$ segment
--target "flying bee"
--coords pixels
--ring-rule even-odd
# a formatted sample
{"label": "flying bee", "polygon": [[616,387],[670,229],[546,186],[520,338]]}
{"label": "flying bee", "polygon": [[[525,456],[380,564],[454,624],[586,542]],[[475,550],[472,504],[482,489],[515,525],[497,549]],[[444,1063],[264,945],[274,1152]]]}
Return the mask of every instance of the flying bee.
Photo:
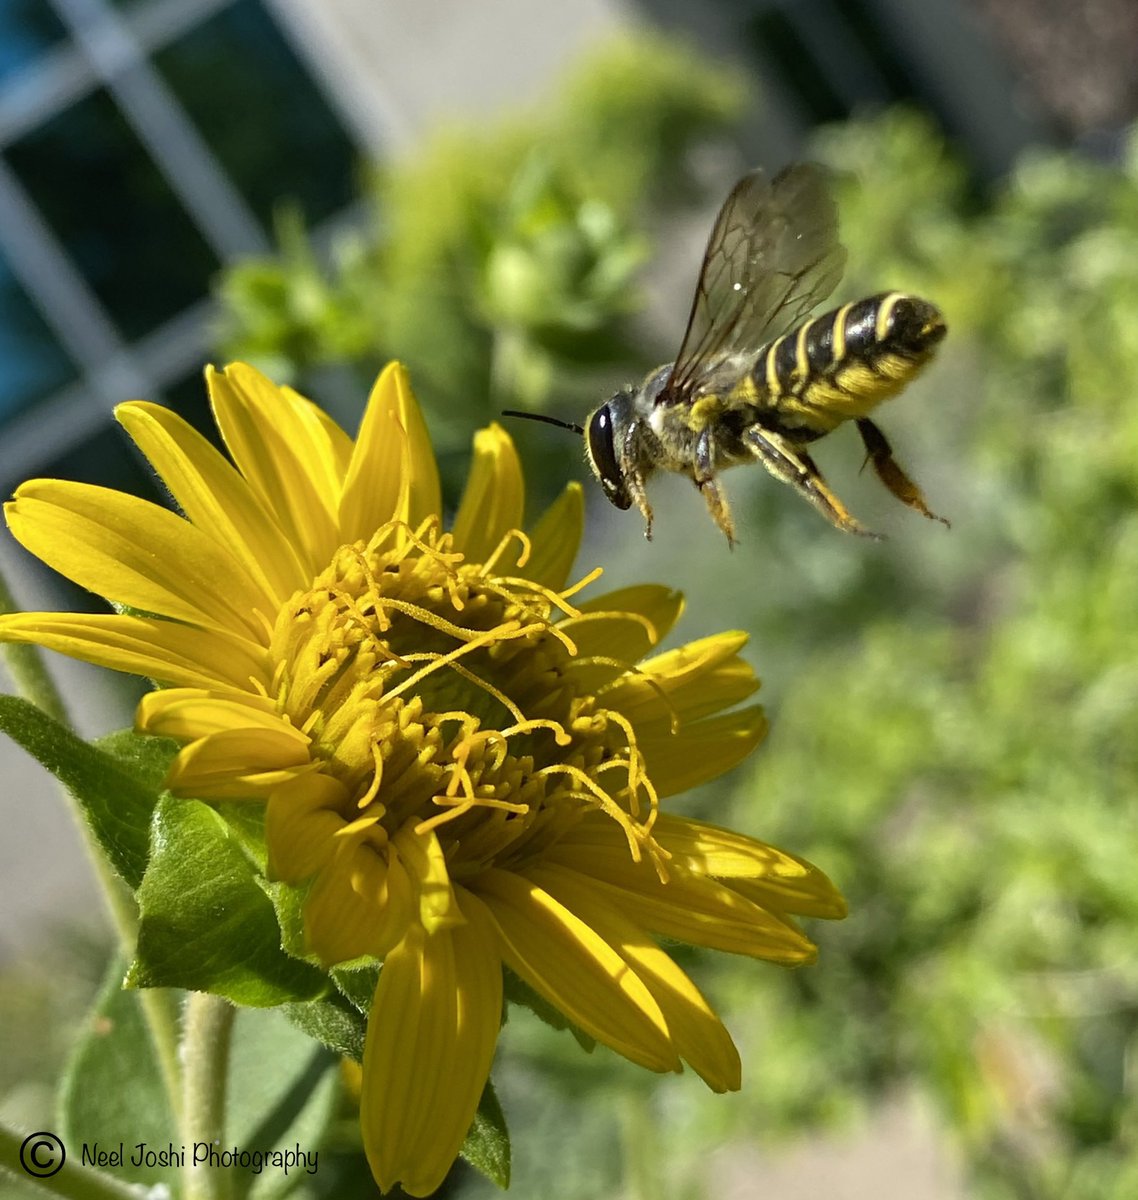
{"label": "flying bee", "polygon": [[886,291],[806,320],[807,315],[835,289],[847,257],[837,235],[837,211],[821,167],[799,163],[770,178],[758,169],[736,183],[717,217],[708,242],[684,338],[675,361],[655,369],[640,385],[623,388],[591,414],[585,427],[540,416],[584,435],[588,461],[609,500],[621,510],[637,505],[651,538],[652,516],[645,484],[656,469],[687,475],[704,495],[711,517],[734,545],[734,523],[717,474],[727,467],[755,462],[795,489],[840,530],[874,537],[829,489],[807,447],[848,419],[854,421],[878,478],[898,500],[929,518],[949,523],[930,510],[921,491],[894,459],[889,441],[868,415],[883,401],[901,391],[928,362],[947,328],[936,306],[911,294]]}

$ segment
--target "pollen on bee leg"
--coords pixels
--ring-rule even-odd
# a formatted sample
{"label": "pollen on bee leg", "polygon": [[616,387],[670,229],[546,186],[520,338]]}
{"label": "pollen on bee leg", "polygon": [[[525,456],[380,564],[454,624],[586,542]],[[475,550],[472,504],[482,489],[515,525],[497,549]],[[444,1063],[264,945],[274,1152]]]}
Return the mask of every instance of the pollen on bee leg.
{"label": "pollen on bee leg", "polygon": [[717,480],[713,475],[703,479],[695,479],[696,485],[705,499],[710,515],[726,537],[730,548],[737,544],[734,525],[726,495],[720,487]]}

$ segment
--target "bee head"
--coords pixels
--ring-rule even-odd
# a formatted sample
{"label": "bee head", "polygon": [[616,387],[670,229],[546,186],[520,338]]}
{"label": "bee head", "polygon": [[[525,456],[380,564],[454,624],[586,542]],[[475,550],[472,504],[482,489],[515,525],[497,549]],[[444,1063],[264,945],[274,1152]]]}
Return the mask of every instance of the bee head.
{"label": "bee head", "polygon": [[609,501],[620,509],[627,510],[632,503],[621,464],[622,455],[620,449],[631,415],[632,394],[628,391],[620,391],[596,410],[589,419],[585,435],[586,452],[591,467]]}

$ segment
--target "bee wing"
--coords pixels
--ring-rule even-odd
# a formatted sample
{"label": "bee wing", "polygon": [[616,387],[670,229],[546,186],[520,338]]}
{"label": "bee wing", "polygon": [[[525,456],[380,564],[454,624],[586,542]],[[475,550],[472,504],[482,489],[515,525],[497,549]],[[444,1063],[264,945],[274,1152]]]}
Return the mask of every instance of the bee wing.
{"label": "bee wing", "polygon": [[824,169],[811,163],[790,166],[770,180],[762,170],[754,170],[738,181],[719,212],[707,246],[685,336],[671,374],[656,403],[683,403],[692,400],[707,367],[719,357],[738,352],[754,353],[799,323],[838,284],[847,256],[838,239],[836,206],[828,190]]}

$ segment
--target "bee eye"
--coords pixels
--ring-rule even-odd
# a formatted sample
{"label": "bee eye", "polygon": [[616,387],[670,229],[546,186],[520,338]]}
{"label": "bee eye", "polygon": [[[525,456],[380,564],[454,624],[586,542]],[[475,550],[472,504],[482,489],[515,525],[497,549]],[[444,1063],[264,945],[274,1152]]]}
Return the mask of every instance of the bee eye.
{"label": "bee eye", "polygon": [[604,404],[594,413],[589,422],[587,433],[587,448],[593,468],[609,500],[619,509],[628,509],[632,502],[625,486],[624,476],[618,464],[614,442],[614,432],[612,416],[608,405]]}

